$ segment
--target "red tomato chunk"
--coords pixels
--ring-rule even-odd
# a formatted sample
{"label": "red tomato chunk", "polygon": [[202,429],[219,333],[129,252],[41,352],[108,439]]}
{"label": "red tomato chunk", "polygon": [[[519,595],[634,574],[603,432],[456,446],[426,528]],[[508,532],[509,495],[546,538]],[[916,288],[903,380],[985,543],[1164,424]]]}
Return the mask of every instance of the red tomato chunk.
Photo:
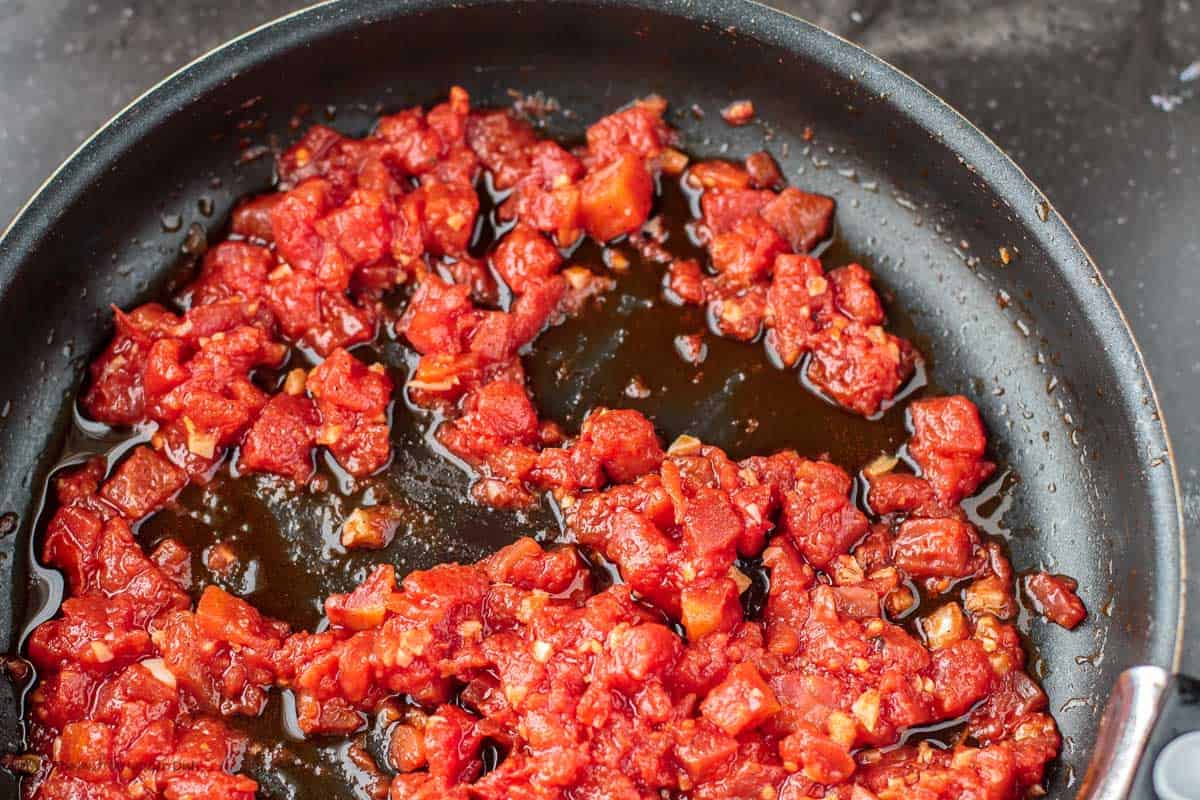
{"label": "red tomato chunk", "polygon": [[1034,601],[1038,611],[1048,619],[1064,628],[1072,629],[1079,625],[1086,616],[1086,610],[1075,592],[1077,584],[1073,579],[1040,572],[1028,577],[1025,582],[1025,588]]}

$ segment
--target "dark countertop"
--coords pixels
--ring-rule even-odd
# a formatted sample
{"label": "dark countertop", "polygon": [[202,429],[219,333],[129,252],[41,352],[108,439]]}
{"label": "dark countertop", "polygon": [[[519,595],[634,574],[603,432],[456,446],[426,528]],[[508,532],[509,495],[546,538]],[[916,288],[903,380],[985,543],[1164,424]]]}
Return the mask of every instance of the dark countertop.
{"label": "dark countertop", "polygon": [[[1194,209],[1200,208],[1200,71],[1200,45],[1200,0],[865,0],[774,0],[775,4],[856,41],[911,74],[954,105],[1012,155],[1071,224],[1102,269],[1129,318],[1155,380],[1175,449],[1194,554],[1200,548],[1200,407],[1192,399],[1200,390],[1200,237]],[[63,158],[118,109],[170,71],[226,39],[307,3],[289,0],[1,0],[0,9],[0,171],[0,224],[5,224]],[[1200,648],[1185,648],[1185,669],[1200,674]],[[1200,561],[1193,557],[1189,592],[1200,598]],[[1188,640],[1200,642],[1200,620],[1192,614]]]}

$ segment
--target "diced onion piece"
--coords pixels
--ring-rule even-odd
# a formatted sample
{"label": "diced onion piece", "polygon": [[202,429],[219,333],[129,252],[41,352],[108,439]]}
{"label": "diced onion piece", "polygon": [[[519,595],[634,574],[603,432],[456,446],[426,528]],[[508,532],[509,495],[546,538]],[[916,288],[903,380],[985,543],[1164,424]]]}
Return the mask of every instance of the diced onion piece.
{"label": "diced onion piece", "polygon": [[140,662],[142,666],[148,670],[154,678],[172,689],[176,688],[177,682],[175,676],[167,667],[163,658],[152,658]]}

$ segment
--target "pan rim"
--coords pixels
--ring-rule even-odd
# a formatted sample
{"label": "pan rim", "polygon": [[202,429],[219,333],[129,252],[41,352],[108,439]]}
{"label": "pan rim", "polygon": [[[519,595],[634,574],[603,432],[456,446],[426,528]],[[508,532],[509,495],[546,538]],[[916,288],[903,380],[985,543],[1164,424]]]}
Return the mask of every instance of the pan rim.
{"label": "pan rim", "polygon": [[[718,25],[722,28],[804,54],[843,74],[851,74],[861,86],[892,104],[898,113],[938,138],[970,164],[988,165],[977,173],[1047,251],[1060,255],[1053,260],[1073,293],[1082,295],[1100,290],[1100,302],[1080,309],[1093,325],[1108,330],[1107,346],[1125,349],[1134,366],[1130,384],[1145,391],[1154,411],[1152,425],[1134,427],[1135,439],[1159,449],[1170,474],[1165,486],[1175,514],[1162,514],[1174,523],[1178,587],[1170,669],[1178,673],[1182,659],[1187,609],[1188,548],[1178,468],[1168,427],[1145,357],[1122,308],[1094,260],[1065,219],[1019,165],[981,129],[912,76],[847,39],[792,14],[751,0],[543,0],[550,4],[633,8]],[[86,175],[97,173],[126,148],[120,142],[140,129],[149,129],[194,97],[239,74],[238,66],[259,64],[317,31],[357,24],[376,15],[410,14],[425,10],[501,5],[533,6],[539,0],[401,0],[325,0],[272,19],[228,40],[184,64],[146,89],[113,115],[73,151],[41,183],[0,234],[0,304],[4,299],[21,262],[22,243],[39,240],[52,231],[57,215],[86,189]],[[804,46],[805,39],[820,40],[820,47]],[[1147,472],[1149,485],[1163,483]],[[1073,260],[1062,257],[1063,249],[1074,252]],[[1034,208],[1039,205],[1046,211],[1044,220]]]}

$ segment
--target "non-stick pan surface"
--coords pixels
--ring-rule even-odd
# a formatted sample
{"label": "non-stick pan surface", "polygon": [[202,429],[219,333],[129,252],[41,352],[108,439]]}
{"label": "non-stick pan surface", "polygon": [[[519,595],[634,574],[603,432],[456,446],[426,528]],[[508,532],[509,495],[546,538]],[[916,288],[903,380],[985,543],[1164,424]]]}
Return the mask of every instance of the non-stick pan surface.
{"label": "non-stick pan surface", "polygon": [[[217,235],[236,197],[271,185],[270,157],[246,160],[246,148],[296,137],[288,121],[304,106],[347,133],[362,134],[378,111],[434,101],[454,82],[469,88],[477,105],[510,103],[510,92],[546,94],[569,112],[550,115],[549,126],[558,135],[580,135],[583,125],[635,97],[656,91],[684,111],[696,104],[710,113],[673,116],[693,154],[718,155],[721,141],[738,154],[768,146],[794,184],[837,197],[841,255],[863,259],[911,321],[941,389],[966,393],[979,404],[992,434],[993,452],[1011,473],[1003,524],[1016,569],[1044,568],[1076,576],[1091,616],[1075,633],[1031,622],[1041,672],[1066,741],[1061,765],[1051,774],[1051,796],[1068,797],[1088,758],[1103,699],[1121,668],[1137,662],[1176,666],[1181,615],[1182,527],[1168,442],[1141,356],[1099,273],[1068,228],[1021,172],[976,129],[918,85],[868,54],[812,26],[753,4],[717,0],[519,3],[354,1],[329,3],[279,21],[229,44],[161,84],[90,140],[41,190],[0,242],[0,507],[16,517],[0,517],[0,582],[11,588],[0,595],[0,649],[12,651],[39,595],[27,596],[28,554],[42,483],[60,451],[83,368],[110,335],[108,305],[127,307],[155,294],[177,265],[187,233]],[[401,542],[393,556],[410,568],[453,558],[471,558],[522,525],[462,505],[426,458],[405,465],[418,478],[412,492],[448,534],[442,539]],[[664,400],[652,411],[665,438],[688,431],[735,450],[778,448],[804,442],[746,440],[720,421],[736,416],[734,393],[710,395],[702,405]],[[567,390],[547,400],[564,414],[588,400],[585,376],[621,367],[611,350],[593,343],[571,356],[585,391],[576,402]],[[17,691],[5,683],[0,686],[0,744],[11,752],[21,744]],[[763,124],[732,131],[715,112],[731,99],[753,97]],[[772,409],[777,416],[814,414],[802,404]]]}

